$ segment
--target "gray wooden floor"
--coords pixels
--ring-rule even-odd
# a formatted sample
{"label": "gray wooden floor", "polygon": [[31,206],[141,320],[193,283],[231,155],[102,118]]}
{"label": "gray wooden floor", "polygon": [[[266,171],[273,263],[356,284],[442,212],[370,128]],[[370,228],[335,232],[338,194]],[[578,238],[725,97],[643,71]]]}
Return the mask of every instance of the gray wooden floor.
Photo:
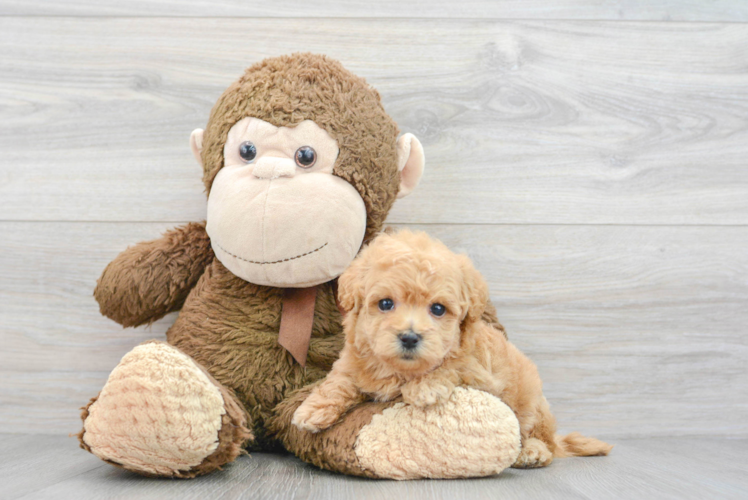
{"label": "gray wooden floor", "polygon": [[657,438],[620,440],[609,457],[559,459],[548,468],[530,471],[509,469],[496,477],[468,480],[439,480],[402,482],[354,478],[321,471],[289,455],[255,454],[241,459],[215,474],[192,480],[148,479],[110,466],[78,448],[75,439],[58,436],[26,435],[4,435],[0,441],[0,498],[9,500],[18,498],[68,500],[117,498],[158,499],[318,499],[322,500],[377,499],[516,499],[529,500],[537,498],[576,499],[748,498],[748,439],[732,440],[721,438]]}

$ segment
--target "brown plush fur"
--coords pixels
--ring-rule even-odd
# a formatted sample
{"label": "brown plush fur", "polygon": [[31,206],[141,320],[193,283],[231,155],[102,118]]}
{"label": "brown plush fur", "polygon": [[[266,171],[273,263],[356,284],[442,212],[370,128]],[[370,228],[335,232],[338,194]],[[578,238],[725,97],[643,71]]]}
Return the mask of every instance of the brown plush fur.
{"label": "brown plush fur", "polygon": [[293,393],[277,406],[275,413],[268,423],[269,430],[274,433],[286,448],[295,452],[298,457],[321,468],[356,476],[377,477],[376,475],[362,467],[353,447],[360,430],[371,422],[372,418],[392,406],[394,402],[379,403],[371,402],[364,403],[352,409],[336,426],[314,434],[302,431],[290,424],[297,408],[309,396],[316,383]]}
{"label": "brown plush fur", "polygon": [[[99,280],[95,295],[102,313],[126,327],[149,323],[181,307],[180,315],[167,333],[167,340],[198,363],[228,391],[224,395],[228,405],[238,405],[247,416],[247,426],[254,435],[248,449],[276,449],[283,445],[295,454],[318,465],[349,473],[362,473],[339,457],[349,457],[358,431],[372,415],[361,409],[366,418],[353,417],[326,435],[325,440],[304,438],[290,423],[289,411],[301,402],[296,398],[275,417],[274,410],[290,393],[326,376],[344,343],[340,316],[331,282],[319,286],[315,310],[313,331],[305,370],[277,343],[283,290],[251,284],[233,275],[214,257],[204,224],[191,224],[168,232],[160,239],[130,247],[109,264]],[[229,128],[241,119],[251,115],[278,126],[290,126],[310,118],[338,141],[340,151],[333,173],[350,182],[363,198],[367,212],[366,241],[380,229],[398,191],[396,143],[398,128],[381,106],[379,94],[360,78],[345,70],[339,63],[324,56],[297,54],[269,59],[255,65],[225,91],[213,109],[203,140],[204,183],[208,191],[223,162],[223,148]],[[203,473],[235,458],[237,445],[244,443],[244,433],[219,435],[219,450],[233,450],[211,458],[211,464],[192,472]],[[488,313],[486,318],[499,326],[494,314]],[[272,418],[273,434],[267,429]]]}
{"label": "brown plush fur", "polygon": [[[395,235],[382,234],[368,246],[341,277],[339,296],[342,307],[347,311],[344,321],[346,344],[331,372],[294,414],[293,423],[299,427],[314,432],[331,427],[345,411],[369,397],[379,401],[388,401],[401,395],[406,403],[424,407],[447,400],[455,387],[461,385],[477,388],[497,396],[513,410],[519,419],[523,448],[515,467],[536,467],[548,465],[554,456],[605,455],[612,449],[606,443],[574,434],[561,438],[556,437],[556,421],[542,392],[542,383],[535,365],[498,331],[482,319],[488,300],[488,286],[467,257],[453,254],[446,246],[422,233],[403,231]],[[406,334],[420,336],[416,348],[405,348],[399,337]],[[444,305],[445,311],[441,316],[432,311],[433,304]],[[392,309],[382,310],[379,303],[389,299],[394,305]]]}
{"label": "brown plush fur", "polygon": [[106,267],[97,284],[94,295],[99,304],[101,313],[126,327],[138,326],[156,321],[168,313],[180,309],[187,296],[214,257],[204,223],[191,223],[167,232],[161,239],[140,243],[128,249]]}
{"label": "brown plush fur", "polygon": [[236,277],[218,261],[214,260],[187,299],[176,321],[167,333],[167,341],[187,354],[204,367],[222,384],[232,389],[249,415],[250,425],[256,438],[249,449],[271,449],[277,446],[274,441],[266,432],[264,422],[272,413],[274,407],[283,400],[286,394],[320,378],[329,370],[343,344],[340,315],[329,283],[319,287],[315,309],[315,315],[306,368],[302,368],[278,342],[283,290],[251,284]]}

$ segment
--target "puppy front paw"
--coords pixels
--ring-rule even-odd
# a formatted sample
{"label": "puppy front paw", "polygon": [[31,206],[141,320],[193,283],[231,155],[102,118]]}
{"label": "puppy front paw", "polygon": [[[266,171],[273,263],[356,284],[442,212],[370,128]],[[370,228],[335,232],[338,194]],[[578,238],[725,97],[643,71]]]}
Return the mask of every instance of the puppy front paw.
{"label": "puppy front paw", "polygon": [[440,403],[448,399],[454,390],[453,386],[433,381],[422,381],[412,381],[404,385],[401,390],[404,402],[411,405],[422,408]]}
{"label": "puppy front paw", "polygon": [[315,433],[328,428],[334,424],[339,419],[340,413],[336,407],[330,406],[319,407],[312,404],[303,403],[296,411],[292,419],[292,423],[299,429]]}

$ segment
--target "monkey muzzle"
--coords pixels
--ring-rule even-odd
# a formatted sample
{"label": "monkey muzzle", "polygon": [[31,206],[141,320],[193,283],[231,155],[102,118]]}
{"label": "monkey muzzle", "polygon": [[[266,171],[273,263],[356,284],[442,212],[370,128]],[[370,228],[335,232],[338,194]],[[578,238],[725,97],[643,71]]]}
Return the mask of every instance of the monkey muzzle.
{"label": "monkey muzzle", "polygon": [[267,163],[258,162],[252,170],[238,166],[225,166],[216,176],[208,198],[207,230],[216,256],[223,265],[240,278],[255,284],[279,287],[307,287],[327,282],[342,274],[359,251],[366,229],[366,210],[363,200],[356,189],[340,177],[324,173],[282,174],[288,166],[279,158],[265,158]]}

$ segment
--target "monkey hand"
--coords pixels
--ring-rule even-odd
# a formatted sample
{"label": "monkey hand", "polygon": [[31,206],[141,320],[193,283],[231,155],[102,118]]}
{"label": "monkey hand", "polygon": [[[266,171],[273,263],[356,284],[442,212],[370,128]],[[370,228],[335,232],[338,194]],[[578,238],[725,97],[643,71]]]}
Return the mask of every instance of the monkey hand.
{"label": "monkey hand", "polygon": [[100,307],[101,313],[125,327],[136,326],[152,322],[181,307],[189,293],[214,257],[204,224],[191,223],[166,232],[161,238],[152,241],[142,242],[123,251],[106,268],[98,281],[94,295]]}

